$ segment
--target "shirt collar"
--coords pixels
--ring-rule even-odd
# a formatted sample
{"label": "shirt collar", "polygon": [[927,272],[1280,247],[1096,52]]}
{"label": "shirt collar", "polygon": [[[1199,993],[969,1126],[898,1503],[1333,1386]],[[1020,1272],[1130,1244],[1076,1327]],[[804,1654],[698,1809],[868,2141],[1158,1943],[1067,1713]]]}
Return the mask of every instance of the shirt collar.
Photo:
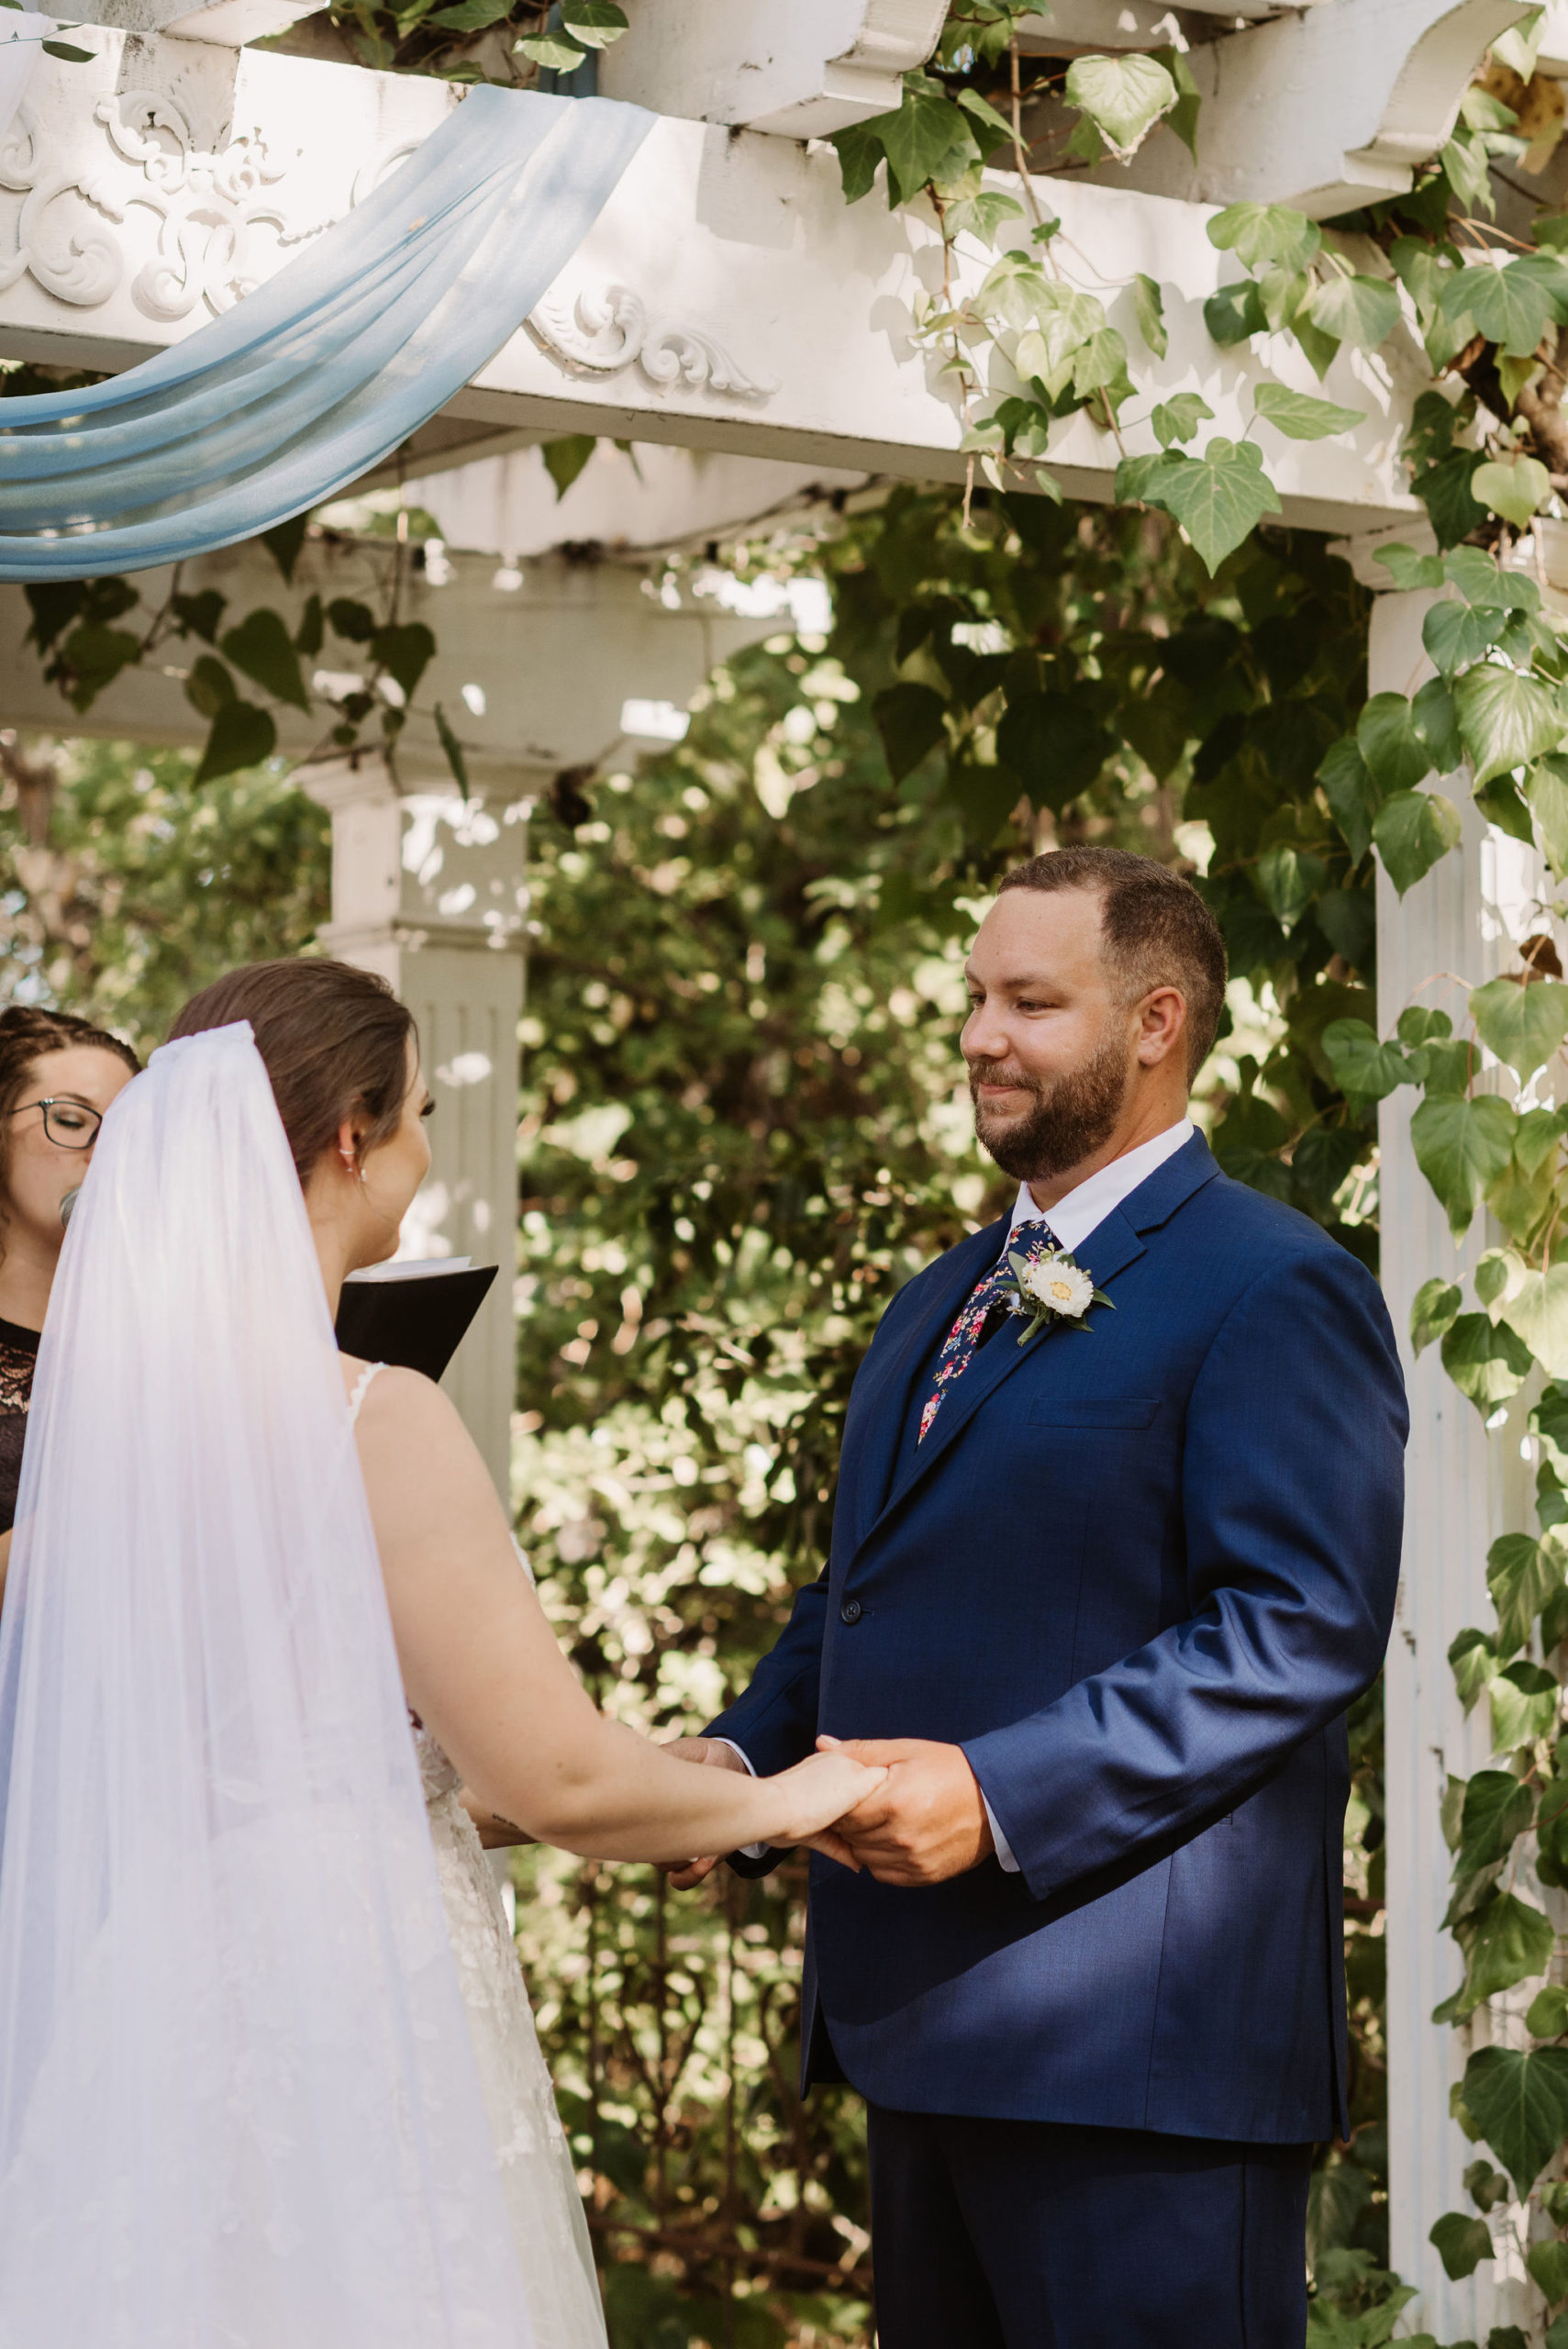
{"label": "shirt collar", "polygon": [[1116,1208],[1190,1140],[1195,1130],[1191,1118],[1187,1118],[1102,1167],[1045,1212],[1035,1205],[1027,1183],[1021,1184],[1014,1205],[1003,1254],[1019,1227],[1033,1221],[1046,1221],[1063,1249],[1070,1252],[1077,1249]]}

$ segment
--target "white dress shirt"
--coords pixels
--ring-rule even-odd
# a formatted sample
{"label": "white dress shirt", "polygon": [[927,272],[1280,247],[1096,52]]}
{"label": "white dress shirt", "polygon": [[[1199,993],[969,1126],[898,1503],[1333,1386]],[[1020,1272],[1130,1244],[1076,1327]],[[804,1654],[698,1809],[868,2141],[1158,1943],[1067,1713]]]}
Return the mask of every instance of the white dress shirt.
{"label": "white dress shirt", "polygon": [[[1027,1183],[1020,1184],[999,1262],[1022,1225],[1045,1220],[1063,1250],[1072,1254],[1129,1195],[1191,1139],[1195,1130],[1190,1117],[1107,1163],[1046,1210],[1036,1205]],[[983,1791],[982,1798],[997,1859],[1005,1872],[1018,1873],[1018,1865]],[[751,1760],[732,1740],[719,1740],[732,1748],[755,1776]],[[740,1856],[761,1858],[765,1845],[744,1847]]]}

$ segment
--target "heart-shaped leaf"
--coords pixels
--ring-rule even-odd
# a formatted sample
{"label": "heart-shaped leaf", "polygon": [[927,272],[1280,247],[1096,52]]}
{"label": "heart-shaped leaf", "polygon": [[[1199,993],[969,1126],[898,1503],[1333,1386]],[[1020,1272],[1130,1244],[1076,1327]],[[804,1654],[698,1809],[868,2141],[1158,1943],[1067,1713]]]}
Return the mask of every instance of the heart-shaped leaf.
{"label": "heart-shaped leaf", "polygon": [[[1467,1230],[1485,1191],[1510,1163],[1517,1115],[1507,1104],[1489,1095],[1476,1098],[1428,1098],[1415,1110],[1411,1122],[1412,1143],[1419,1167],[1442,1204],[1456,1238]],[[1529,1367],[1527,1356],[1518,1375]]]}
{"label": "heart-shaped leaf", "polygon": [[562,24],[573,37],[586,47],[604,49],[615,42],[628,28],[628,20],[623,9],[613,0],[562,0],[561,12]]}
{"label": "heart-shaped leaf", "polygon": [[1272,264],[1291,272],[1304,270],[1321,246],[1321,231],[1317,222],[1296,210],[1244,201],[1225,207],[1208,222],[1208,239],[1219,250],[1234,250],[1250,271]]}
{"label": "heart-shaped leaf", "polygon": [[[1356,740],[1348,738],[1330,746],[1316,774],[1335,820],[1349,848],[1352,863],[1358,865],[1372,843],[1373,826],[1383,796],[1372,776]],[[1565,786],[1565,808],[1568,808],[1568,786]]]}
{"label": "heart-shaped leaf", "polygon": [[1470,2056],[1462,2081],[1462,2100],[1485,2143],[1512,2178],[1519,2199],[1526,2197],[1568,2131],[1568,2049],[1546,2048],[1529,2054],[1491,2045]]}
{"label": "heart-shaped leaf", "polygon": [[1495,1324],[1485,1312],[1458,1315],[1441,1340],[1441,1362],[1453,1385],[1485,1415],[1516,1394],[1533,1364],[1529,1350],[1506,1322]]}
{"label": "heart-shaped leaf", "polygon": [[1279,495],[1262,470],[1262,455],[1253,444],[1216,437],[1198,458],[1185,457],[1170,451],[1161,461],[1161,473],[1144,492],[1147,501],[1163,507],[1181,525],[1212,576],[1228,554],[1240,545],[1264,514],[1280,510]]}
{"label": "heart-shaped leaf", "polygon": [[1482,1042],[1526,1081],[1554,1057],[1568,1032],[1568,983],[1543,979],[1523,985],[1507,977],[1473,989],[1469,1008]]}
{"label": "heart-shaped leaf", "polygon": [[1500,517],[1522,529],[1551,494],[1551,479],[1547,468],[1536,459],[1518,453],[1507,462],[1489,461],[1477,467],[1470,481],[1471,494]]}
{"label": "heart-shaped leaf", "polygon": [[195,788],[261,763],[271,756],[276,745],[276,728],[271,713],[237,697],[223,704],[217,711],[193,784]]}
{"label": "heart-shaped leaf", "polygon": [[1540,1666],[1525,1660],[1509,1665],[1491,1684],[1489,1692],[1494,1750],[1501,1752],[1513,1751],[1553,1733],[1556,1726],[1557,1709],[1562,1691],[1554,1676]]}
{"label": "heart-shaped leaf", "polygon": [[1442,288],[1439,305],[1445,317],[1455,319],[1468,316],[1480,334],[1509,354],[1522,356],[1534,352],[1552,315],[1552,300],[1539,276],[1511,266],[1497,268],[1480,263],[1451,272]]}
{"label": "heart-shaped leaf", "polygon": [[1479,659],[1502,634],[1510,615],[1499,607],[1473,607],[1458,601],[1446,600],[1433,606],[1423,621],[1421,640],[1439,673],[1449,679]]}
{"label": "heart-shaped leaf", "polygon": [[1137,50],[1113,55],[1089,55],[1075,57],[1067,72],[1064,92],[1067,104],[1088,117],[1113,152],[1123,161],[1133,153],[1154,124],[1175,105],[1178,93],[1171,73],[1153,58]]}
{"label": "heart-shaped leaf", "polygon": [[1383,794],[1412,791],[1431,770],[1432,761],[1411,700],[1399,693],[1385,692],[1370,697],[1357,720],[1356,740],[1374,782]]}
{"label": "heart-shaped leaf", "polygon": [[312,705],[301,674],[299,659],[284,621],[275,611],[262,607],[250,612],[239,625],[225,632],[220,648],[233,664],[279,699],[308,712]]}
{"label": "heart-shaped leaf", "polygon": [[1322,1032],[1323,1048],[1337,1083],[1346,1094],[1369,1103],[1384,1098],[1400,1085],[1411,1080],[1412,1073],[1405,1054],[1396,1043],[1382,1041],[1367,1022],[1348,1018],[1331,1022]]}
{"label": "heart-shaped leaf", "polygon": [[1540,1909],[1506,1892],[1486,1904],[1478,1916],[1469,1949],[1465,1990],[1467,2003],[1474,2004],[1545,1972],[1556,1940],[1550,1920]]}
{"label": "heart-shaped leaf", "polygon": [[1568,1264],[1558,1264],[1543,1271],[1529,1270],[1507,1307],[1507,1320],[1553,1379],[1568,1373]]}
{"label": "heart-shaped leaf", "polygon": [[1535,1808],[1534,1796],[1510,1772],[1483,1769],[1465,1784],[1461,1814],[1460,1842],[1453,1873],[1456,1881],[1508,1855],[1517,1838],[1532,1825]]}
{"label": "heart-shaped leaf", "polygon": [[1435,1275],[1421,1285],[1412,1303],[1410,1320],[1410,1334],[1413,1350],[1418,1356],[1430,1343],[1441,1339],[1456,1319],[1462,1299],[1461,1288]]}
{"label": "heart-shaped leaf", "polygon": [[1401,315],[1398,286],[1388,280],[1363,275],[1336,276],[1319,289],[1307,308],[1312,322],[1323,332],[1357,348],[1374,350],[1393,330]]}
{"label": "heart-shaped leaf", "polygon": [[1429,2240],[1438,2250],[1446,2273],[1451,2280],[1460,2280],[1471,2275],[1482,2259],[1495,2257],[1489,2230],[1482,2219],[1456,2211],[1443,2214],[1429,2230]]}
{"label": "heart-shaped leaf", "polygon": [[1385,798],[1373,821],[1373,837],[1386,871],[1401,896],[1458,843],[1462,830],[1459,811],[1445,796],[1435,793],[1403,791]]}
{"label": "heart-shaped leaf", "polygon": [[901,783],[944,737],[946,703],[934,687],[904,681],[878,694],[872,708],[893,781]]}
{"label": "heart-shaped leaf", "polygon": [[1151,422],[1162,449],[1168,449],[1177,442],[1188,442],[1195,438],[1202,421],[1212,420],[1214,412],[1199,395],[1188,392],[1175,394],[1169,401],[1157,405],[1151,412]]}
{"label": "heart-shaped leaf", "polygon": [[1485,662],[1458,678],[1453,690],[1461,733],[1479,786],[1496,775],[1526,766],[1562,740],[1564,731],[1563,715],[1553,695],[1533,676],[1501,663]]}
{"label": "heart-shaped leaf", "polygon": [[[1501,1654],[1511,1655],[1527,1644],[1532,1626],[1554,1592],[1563,1586],[1563,1569],[1555,1550],[1524,1532],[1501,1536],[1488,1551],[1487,1583],[1498,1617],[1498,1648]],[[1526,1813],[1532,1806],[1526,1797]],[[1479,1857],[1472,1865],[1484,1864]],[[1487,1857],[1501,1855],[1488,1852]]]}

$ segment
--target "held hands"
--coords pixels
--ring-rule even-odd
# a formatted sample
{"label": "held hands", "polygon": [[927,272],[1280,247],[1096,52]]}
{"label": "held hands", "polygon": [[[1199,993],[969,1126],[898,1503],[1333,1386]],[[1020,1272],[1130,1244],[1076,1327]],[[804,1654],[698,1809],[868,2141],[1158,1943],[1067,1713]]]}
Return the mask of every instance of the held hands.
{"label": "held hands", "polygon": [[[888,1773],[878,1764],[868,1764],[829,1740],[819,1741],[820,1750],[806,1761],[773,1777],[756,1781],[760,1795],[765,1787],[771,1805],[784,1795],[787,1802],[782,1820],[770,1826],[765,1841],[788,1845],[804,1844],[857,1871],[859,1863],[833,1824],[846,1812],[873,1798]],[[680,1759],[751,1776],[738,1752],[724,1741],[699,1737],[672,1741],[664,1749]],[[703,1881],[717,1864],[717,1854],[663,1866],[674,1889],[687,1889]]]}
{"label": "held hands", "polygon": [[[992,1853],[995,1845],[978,1784],[960,1746],[923,1740],[841,1741],[821,1737],[817,1756],[773,1783],[795,1780],[810,1797],[801,1826],[808,1827],[812,1803],[840,1791],[838,1782],[806,1777],[821,1761],[851,1761],[877,1771],[876,1784],[852,1783],[837,1813],[824,1813],[819,1830],[778,1836],[779,1842],[797,1841],[857,1871],[863,1867],[876,1881],[906,1887],[934,1885],[973,1868]],[[687,1760],[746,1773],[746,1763],[721,1740],[693,1738],[674,1742],[667,1750]],[[714,1855],[667,1868],[673,1887],[683,1890],[702,1882],[717,1863]]]}
{"label": "held hands", "polygon": [[956,1745],[914,1739],[839,1741],[819,1736],[817,1748],[884,1767],[884,1782],[836,1821],[835,1833],[858,1866],[863,1866],[877,1882],[906,1887],[932,1886],[972,1869],[994,1851],[994,1842],[979,1786],[962,1749]]}

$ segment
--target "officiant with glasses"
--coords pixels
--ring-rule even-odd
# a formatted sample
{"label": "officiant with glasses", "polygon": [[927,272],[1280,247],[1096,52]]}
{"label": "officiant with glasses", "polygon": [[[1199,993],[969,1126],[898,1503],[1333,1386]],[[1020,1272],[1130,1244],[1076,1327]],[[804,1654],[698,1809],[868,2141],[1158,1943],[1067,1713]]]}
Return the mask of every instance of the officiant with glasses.
{"label": "officiant with glasses", "polygon": [[3,1595],[38,1347],[64,1234],[61,1206],[83,1182],[106,1108],[139,1069],[139,1060],[125,1041],[83,1019],[63,1012],[14,1004],[0,1012],[0,1591]]}

